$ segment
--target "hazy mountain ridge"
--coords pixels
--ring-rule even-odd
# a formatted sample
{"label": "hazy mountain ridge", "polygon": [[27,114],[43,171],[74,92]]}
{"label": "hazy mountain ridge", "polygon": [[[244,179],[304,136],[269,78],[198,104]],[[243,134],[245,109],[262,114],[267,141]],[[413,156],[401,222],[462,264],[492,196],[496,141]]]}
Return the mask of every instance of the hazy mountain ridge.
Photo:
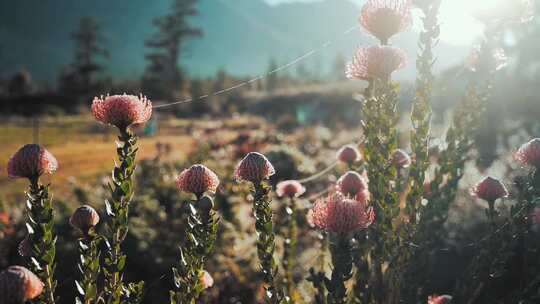
{"label": "hazy mountain ridge", "polygon": [[[322,50],[305,61],[305,65],[312,69],[320,66],[329,67],[338,53],[348,56],[356,46],[370,44],[374,41],[357,30],[345,36],[343,32],[356,24],[358,7],[347,0],[331,0],[309,3],[293,3],[271,6],[260,0],[201,0],[198,5],[200,15],[192,21],[203,29],[204,37],[191,41],[181,61],[191,75],[205,76],[210,75],[220,68],[224,68],[231,73],[241,75],[265,73],[270,57],[281,63],[289,61],[314,48]],[[2,49],[0,57],[1,75],[9,74],[23,68],[29,70],[37,79],[51,81],[55,79],[59,70],[71,60],[72,45],[68,34],[75,28],[80,17],[86,15],[95,16],[101,22],[110,52],[107,75],[126,78],[142,74],[145,64],[144,55],[147,51],[143,42],[156,30],[152,25],[152,19],[166,13],[169,1],[165,0],[151,1],[135,0],[108,1],[104,0],[84,1],[57,0],[53,2],[22,0],[17,2],[7,1],[0,3],[0,44]],[[416,47],[415,32],[400,36],[394,43],[407,49],[412,57],[415,53]],[[464,50],[454,48],[446,49],[441,56],[448,63],[447,57],[457,58]],[[333,43],[326,48],[320,48],[329,38]],[[412,70],[402,74],[409,76]]]}

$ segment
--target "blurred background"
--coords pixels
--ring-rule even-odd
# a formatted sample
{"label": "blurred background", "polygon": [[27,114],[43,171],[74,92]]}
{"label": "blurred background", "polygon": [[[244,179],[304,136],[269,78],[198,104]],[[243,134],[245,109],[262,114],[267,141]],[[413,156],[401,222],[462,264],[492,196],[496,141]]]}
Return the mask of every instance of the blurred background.
{"label": "blurred background", "polygon": [[[235,164],[246,152],[258,150],[267,153],[278,166],[278,180],[308,176],[332,163],[336,148],[361,138],[358,93],[364,89],[365,82],[345,80],[344,67],[356,47],[373,45],[375,41],[359,27],[357,20],[362,0],[194,0],[42,1],[22,0],[0,2],[0,169],[4,172],[9,157],[22,144],[34,142],[45,146],[59,159],[60,169],[52,178],[54,198],[57,203],[62,264],[59,268],[61,296],[66,303],[72,302],[76,236],[67,225],[67,216],[78,205],[86,202],[102,210],[106,191],[105,184],[114,159],[114,130],[96,123],[89,112],[92,97],[107,94],[145,94],[157,105],[194,100],[155,109],[151,122],[135,130],[141,136],[136,201],[131,232],[127,244],[128,256],[144,257],[144,263],[133,261],[128,268],[130,279],[146,279],[150,285],[149,296],[166,295],[168,270],[175,261],[179,227],[172,215],[183,212],[177,203],[183,199],[174,188],[173,176],[191,163],[203,162],[220,173],[224,184],[218,196],[218,206],[224,217],[223,240],[236,239],[234,246],[218,248],[216,263],[209,267],[217,274],[218,288],[209,292],[207,301],[221,297],[251,304],[261,291],[249,276],[257,271],[253,265],[252,235],[241,219],[250,217],[249,207],[242,203],[241,187],[232,184],[230,176]],[[482,174],[493,174],[504,178],[510,170],[509,153],[527,139],[540,136],[540,19],[535,17],[532,22],[511,26],[505,31],[500,42],[508,58],[508,65],[495,74],[488,107],[476,136],[477,152],[463,181],[463,191]],[[502,0],[447,0],[441,8],[441,39],[436,49],[436,83],[433,101],[433,145],[437,144],[448,126],[454,106],[463,98],[470,74],[465,64],[472,49],[482,41],[484,26],[478,18],[479,10]],[[6,173],[0,176],[0,243],[0,268],[17,262],[16,244],[24,237],[21,214],[23,208],[25,181],[8,180]],[[407,146],[410,104],[414,96],[415,62],[421,15],[415,14],[415,23],[410,30],[392,40],[392,44],[407,50],[409,61],[407,68],[396,73],[394,78],[400,82],[400,109],[403,113],[402,143]],[[453,210],[456,215],[448,225],[459,226],[464,217],[476,218],[480,207],[473,207],[466,195],[461,195]],[[309,196],[317,193],[336,177],[334,173],[308,188]],[[309,252],[304,258],[306,268],[314,257]],[[308,234],[303,241],[307,244],[317,236]],[[436,283],[444,287],[450,284],[442,279]]]}

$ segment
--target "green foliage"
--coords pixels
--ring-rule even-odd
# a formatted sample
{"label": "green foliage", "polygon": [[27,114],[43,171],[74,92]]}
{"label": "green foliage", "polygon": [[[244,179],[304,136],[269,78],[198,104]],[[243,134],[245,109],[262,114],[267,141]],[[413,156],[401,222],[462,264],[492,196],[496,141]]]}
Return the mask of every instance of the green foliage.
{"label": "green foliage", "polygon": [[174,289],[170,291],[170,304],[192,303],[196,303],[205,287],[201,281],[203,274],[205,261],[207,260],[214,247],[219,221],[213,210],[203,210],[195,203],[189,201],[184,203],[187,210],[187,222],[185,234],[186,236],[184,243],[179,247],[180,253],[180,260],[177,268],[173,267],[172,271],[173,273]]}
{"label": "green foliage", "polygon": [[278,286],[276,280],[278,269],[274,259],[275,243],[275,238],[273,228],[271,202],[269,195],[271,188],[265,182],[253,183],[253,211],[256,222],[255,225],[258,236],[257,243],[257,252],[259,259],[263,279],[266,291],[265,297],[268,302],[273,304],[284,303],[284,298],[282,290]]}
{"label": "green foliage", "polygon": [[49,196],[49,187],[39,184],[38,179],[32,180],[27,193],[26,216],[26,227],[28,231],[28,235],[29,245],[31,253],[29,259],[29,268],[41,279],[45,286],[44,291],[40,299],[43,303],[52,304],[56,303],[55,292],[58,283],[54,280],[56,251],[56,244],[57,238],[54,229],[54,214],[52,202]]}
{"label": "green foliage", "polygon": [[123,281],[123,274],[126,264],[126,256],[122,253],[121,245],[126,237],[128,230],[129,205],[134,191],[133,182],[133,175],[135,168],[135,158],[137,151],[136,144],[138,139],[129,131],[125,129],[120,131],[119,144],[117,148],[117,152],[120,163],[113,169],[112,176],[112,184],[109,184],[111,199],[105,201],[108,219],[109,233],[108,238],[106,242],[107,248],[104,258],[103,272],[105,276],[105,281],[104,296],[107,304],[116,304],[121,303],[122,299],[133,301],[132,300],[141,296],[139,287],[134,285],[126,287]]}

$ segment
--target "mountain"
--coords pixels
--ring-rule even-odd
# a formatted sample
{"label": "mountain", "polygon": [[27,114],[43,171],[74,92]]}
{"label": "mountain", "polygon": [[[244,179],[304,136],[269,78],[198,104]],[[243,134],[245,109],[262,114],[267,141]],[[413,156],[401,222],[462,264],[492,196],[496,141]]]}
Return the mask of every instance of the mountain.
{"label": "mountain", "polygon": [[[312,70],[329,69],[337,54],[350,55],[356,46],[374,44],[374,40],[357,29],[345,35],[344,31],[355,26],[359,7],[348,0],[329,0],[305,3],[289,3],[272,6],[260,0],[201,0],[198,5],[199,15],[191,21],[203,30],[204,37],[189,42],[181,62],[190,75],[207,76],[222,68],[235,75],[257,75],[266,72],[269,60],[273,58],[282,64],[291,61],[315,48],[316,52],[302,63]],[[107,40],[110,57],[106,62],[108,75],[123,78],[139,77],[145,66],[144,55],[147,51],[143,43],[155,30],[151,22],[154,18],[167,13],[169,0],[103,0],[83,1],[61,0],[49,1],[20,0],[0,2],[0,76],[11,74],[21,69],[29,70],[36,79],[53,83],[59,70],[68,64],[71,58],[72,45],[68,35],[77,25],[79,19],[84,16],[95,16],[100,22]],[[441,44],[439,56],[442,67],[457,62],[466,53],[464,49]],[[393,43],[405,48],[412,57],[416,52],[416,33],[411,31],[398,37]],[[402,74],[403,78],[413,76],[414,63]],[[330,40],[331,44],[324,46]]]}

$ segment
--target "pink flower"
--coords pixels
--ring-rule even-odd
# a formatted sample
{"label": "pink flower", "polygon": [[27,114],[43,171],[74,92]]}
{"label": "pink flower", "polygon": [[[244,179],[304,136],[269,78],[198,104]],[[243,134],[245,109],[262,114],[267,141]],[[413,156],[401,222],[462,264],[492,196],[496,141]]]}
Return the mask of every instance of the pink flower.
{"label": "pink flower", "polygon": [[267,158],[263,155],[257,152],[250,152],[240,161],[236,168],[234,173],[235,179],[240,180],[249,181],[254,183],[258,183],[267,178],[275,174],[275,170],[273,166]]}
{"label": "pink flower", "polygon": [[474,72],[483,69],[494,71],[500,70],[506,66],[508,62],[508,58],[503,48],[496,48],[491,50],[489,56],[484,56],[481,47],[477,46],[472,50],[467,59],[465,65],[468,69]]}
{"label": "pink flower", "polygon": [[346,77],[350,79],[357,79],[369,81],[375,79],[386,79],[396,70],[404,68],[406,64],[406,56],[403,50],[394,47],[386,46],[373,46],[366,48],[361,48],[357,49],[353,57],[352,62],[349,62],[346,67]]}
{"label": "pink flower", "polygon": [[356,194],[354,197],[355,200],[362,203],[366,203],[366,204],[370,201],[371,197],[371,194],[368,189],[364,189],[356,193]]}
{"label": "pink flower", "polygon": [[481,181],[471,188],[470,192],[472,196],[474,196],[489,202],[493,202],[498,199],[507,197],[509,194],[504,184],[497,179],[492,177],[486,177]]}
{"label": "pink flower", "polygon": [[203,270],[200,274],[200,275],[199,279],[201,284],[203,287],[203,289],[206,289],[212,287],[214,283],[214,280],[210,274],[205,270]]}
{"label": "pink flower", "polygon": [[11,178],[22,178],[35,179],[45,173],[51,174],[56,171],[58,167],[58,163],[55,157],[46,149],[36,144],[27,144],[22,147],[12,156],[8,162],[7,169],[8,176]]}
{"label": "pink flower", "polygon": [[317,228],[331,232],[345,234],[358,229],[364,229],[370,226],[374,220],[375,216],[372,208],[366,206],[366,204],[355,200],[346,198],[339,194],[337,195],[332,195],[325,199],[318,200],[308,214],[308,220],[311,225]]}
{"label": "pink flower", "polygon": [[287,180],[281,182],[277,184],[276,189],[276,194],[280,197],[286,196],[290,198],[297,197],[301,196],[306,190],[304,186],[302,184],[295,180]]}
{"label": "pink flower", "polygon": [[116,95],[98,98],[94,98],[92,106],[92,113],[97,120],[105,124],[113,125],[123,130],[135,124],[140,124],[144,123],[150,119],[152,112],[152,103],[144,96],[125,95]]}
{"label": "pink flower", "polygon": [[360,192],[368,189],[368,181],[367,177],[363,176],[358,173],[354,171],[348,171],[339,178],[336,184],[336,190],[342,194],[346,196],[354,196]]}
{"label": "pink flower", "polygon": [[359,20],[360,24],[371,34],[380,40],[384,45],[393,36],[398,33],[406,30],[412,24],[411,5],[411,0],[368,0],[362,8]]}
{"label": "pink flower", "polygon": [[392,156],[392,160],[393,164],[399,168],[406,168],[410,166],[411,164],[411,159],[408,153],[401,149],[396,149],[398,150],[395,150]]}
{"label": "pink flower", "polygon": [[76,209],[70,218],[69,222],[72,227],[80,229],[83,233],[87,233],[90,228],[94,227],[98,224],[100,219],[99,215],[93,207],[85,205]]}
{"label": "pink flower", "polygon": [[521,146],[515,155],[516,159],[520,161],[523,165],[527,165],[535,167],[540,169],[540,138],[536,138]]}
{"label": "pink flower", "polygon": [[361,160],[362,156],[358,149],[353,145],[347,145],[340,148],[340,149],[337,153],[337,159],[340,161],[350,165]]}
{"label": "pink flower", "polygon": [[428,297],[428,304],[447,304],[451,302],[452,298],[451,296],[447,295],[440,295],[442,296],[437,295],[433,295]]}
{"label": "pink flower", "polygon": [[37,276],[27,269],[21,266],[11,266],[0,273],[0,303],[22,303],[37,297],[43,292],[43,284]]}
{"label": "pink flower", "polygon": [[205,192],[215,193],[219,184],[219,179],[215,173],[211,170],[205,166],[200,164],[196,164],[187,169],[183,170],[177,178],[176,180],[176,184],[179,189],[183,191],[193,193],[198,196],[200,196]]}

